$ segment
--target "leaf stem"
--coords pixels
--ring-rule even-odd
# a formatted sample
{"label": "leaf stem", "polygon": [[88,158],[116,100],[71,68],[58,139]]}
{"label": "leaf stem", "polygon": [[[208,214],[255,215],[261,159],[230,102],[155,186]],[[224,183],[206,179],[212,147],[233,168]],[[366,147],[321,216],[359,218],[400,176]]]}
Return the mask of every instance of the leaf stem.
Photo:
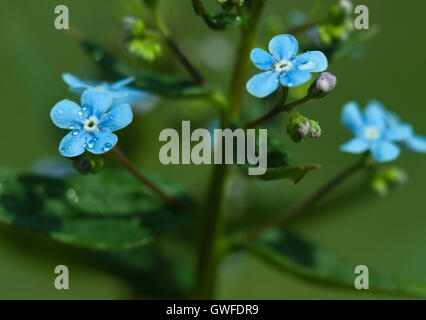
{"label": "leaf stem", "polygon": [[229,94],[230,98],[231,117],[238,117],[241,112],[241,108],[245,87],[245,83],[247,75],[249,69],[250,53],[254,45],[255,33],[258,23],[259,18],[263,10],[266,0],[253,0],[252,6],[250,9],[250,17],[242,24],[239,49],[238,50]]}
{"label": "leaf stem", "polygon": [[173,39],[169,30],[167,26],[163,20],[158,13],[157,8],[151,9],[151,13],[154,21],[157,27],[161,34],[164,41],[175,54],[182,64],[187,70],[191,76],[198,84],[202,86],[206,86],[207,84],[205,80],[196,68],[190,61],[177,44]]}
{"label": "leaf stem", "polygon": [[168,203],[177,203],[177,200],[173,198],[168,195],[159,187],[141,173],[130,161],[122,152],[118,147],[116,147],[110,151],[110,153],[120,165],[130,172],[135,178],[150,189],[162,199]]}
{"label": "leaf stem", "polygon": [[257,119],[246,124],[246,128],[254,128],[278,115],[279,113],[292,110],[295,107],[305,103],[311,100],[312,96],[308,94],[303,98],[298,100],[287,104],[285,104],[286,99],[281,99],[280,101],[273,109],[263,116]]}
{"label": "leaf stem", "polygon": [[316,192],[309,197],[298,206],[288,211],[273,218],[254,230],[247,236],[246,241],[252,240],[256,238],[265,231],[271,228],[278,226],[291,218],[304,212],[318,202],[325,196],[354,174],[360,170],[366,167],[369,163],[369,154],[365,153],[355,164],[353,164],[347,168],[316,191]]}

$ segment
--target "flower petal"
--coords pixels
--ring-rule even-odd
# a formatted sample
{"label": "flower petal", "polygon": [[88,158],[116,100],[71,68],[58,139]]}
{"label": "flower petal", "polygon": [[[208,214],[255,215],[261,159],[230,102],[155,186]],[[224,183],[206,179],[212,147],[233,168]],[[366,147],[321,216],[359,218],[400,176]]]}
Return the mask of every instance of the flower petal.
{"label": "flower petal", "polygon": [[294,64],[297,69],[308,72],[321,72],[326,70],[328,66],[328,61],[326,56],[322,52],[318,51],[309,51],[296,57],[293,61]]}
{"label": "flower petal", "polygon": [[305,83],[311,79],[312,75],[308,72],[297,70],[291,70],[281,75],[280,80],[282,85],[286,87],[295,87]]}
{"label": "flower petal", "polygon": [[350,102],[349,102],[343,107],[341,115],[341,120],[344,125],[354,134],[357,135],[363,129],[364,125],[364,121],[359,106],[356,102],[352,101]]}
{"label": "flower petal", "polygon": [[62,73],[62,78],[65,83],[71,87],[82,88],[87,88],[91,86],[90,84],[84,81],[69,73],[64,73],[63,75]]}
{"label": "flower petal", "polygon": [[72,129],[75,127],[81,127],[84,120],[83,114],[79,105],[72,101],[66,99],[57,103],[52,109],[50,113],[50,116],[55,125],[60,128],[67,129]]}
{"label": "flower petal", "polygon": [[387,162],[395,160],[399,155],[400,153],[400,149],[398,146],[391,142],[386,140],[381,139],[374,141],[374,142],[371,149],[371,153],[374,159],[378,162]]}
{"label": "flower petal", "polygon": [[357,137],[340,146],[340,151],[357,154],[366,152],[369,148],[369,144],[368,140],[360,137]]}
{"label": "flower petal", "polygon": [[60,154],[66,157],[75,157],[80,155],[84,152],[86,148],[86,144],[88,137],[88,133],[83,130],[79,131],[73,131],[68,133],[61,141],[59,146],[59,150]]}
{"label": "flower petal", "polygon": [[111,110],[120,105],[125,104],[130,104],[132,107],[134,112],[140,114],[144,114],[152,110],[159,101],[158,97],[149,93],[146,91],[129,87],[130,88],[124,88],[119,91],[126,91],[126,96],[118,99],[114,99],[113,103],[110,109]]}
{"label": "flower petal", "polygon": [[112,132],[119,130],[125,127],[131,123],[133,119],[133,114],[131,108],[129,104],[122,104],[114,108],[102,117],[99,124],[102,129],[107,129]]}
{"label": "flower petal", "polygon": [[368,104],[364,111],[365,119],[367,125],[369,125],[377,127],[381,130],[385,129],[387,118],[386,110],[384,108],[382,104],[378,103],[374,101]]}
{"label": "flower petal", "polygon": [[279,61],[284,60],[282,59],[288,60],[292,59],[296,55],[298,51],[298,43],[294,36],[287,34],[284,34],[273,37],[269,44],[269,50],[274,58]]}
{"label": "flower petal", "polygon": [[278,87],[280,83],[279,80],[279,74],[271,71],[267,71],[262,73],[261,73],[254,76],[249,80],[246,87],[249,93],[259,98],[263,98],[269,95],[275,91]]}
{"label": "flower petal", "polygon": [[102,154],[107,152],[113,148],[116,144],[118,140],[118,138],[115,134],[110,132],[107,130],[102,130],[92,133],[92,134],[87,143],[87,150],[95,154]]}
{"label": "flower petal", "polygon": [[251,51],[251,59],[255,66],[260,69],[263,70],[268,70],[272,69],[274,64],[276,61],[269,53],[264,50],[256,48]]}
{"label": "flower petal", "polygon": [[83,108],[87,106],[90,110],[90,114],[95,116],[99,118],[105,113],[112,104],[113,98],[110,92],[105,90],[97,90],[91,89],[86,91],[82,94],[81,101]]}
{"label": "flower petal", "polygon": [[426,137],[417,135],[413,135],[405,141],[406,146],[411,150],[416,152],[425,153],[426,153]]}
{"label": "flower petal", "polygon": [[399,125],[394,125],[387,129],[384,134],[385,138],[392,141],[397,141],[399,142],[404,141],[411,137],[413,134],[413,129],[411,125],[405,124],[397,124]]}
{"label": "flower petal", "polygon": [[114,90],[119,89],[131,83],[135,80],[135,77],[130,77],[123,79],[113,83],[110,85],[110,89]]}

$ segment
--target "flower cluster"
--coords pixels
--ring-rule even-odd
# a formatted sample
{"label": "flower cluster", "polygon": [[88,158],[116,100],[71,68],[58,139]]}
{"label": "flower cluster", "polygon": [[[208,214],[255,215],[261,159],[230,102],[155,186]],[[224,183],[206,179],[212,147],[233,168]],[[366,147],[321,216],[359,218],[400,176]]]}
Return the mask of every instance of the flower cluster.
{"label": "flower cluster", "polygon": [[62,78],[70,87],[71,91],[81,94],[81,106],[69,100],[63,100],[57,103],[51,111],[50,116],[55,125],[63,129],[72,130],[60,141],[59,152],[66,157],[75,157],[81,155],[87,150],[94,154],[102,154],[112,149],[116,144],[118,139],[114,132],[123,128],[130,124],[133,118],[133,114],[130,105],[135,103],[144,106],[144,111],[148,111],[153,105],[155,99],[149,94],[143,91],[127,87],[125,87],[135,79],[127,78],[114,83],[90,81],[84,81],[70,74],[65,73]]}
{"label": "flower cluster", "polygon": [[247,84],[247,89],[249,93],[256,97],[263,98],[271,94],[279,87],[280,83],[286,87],[295,87],[305,83],[311,79],[311,73],[316,72],[321,72],[327,69],[328,63],[326,56],[321,51],[312,51],[296,56],[298,49],[298,42],[292,35],[284,34],[273,37],[269,44],[269,50],[271,54],[261,49],[253,49],[251,53],[251,59],[255,66],[265,71],[251,78]]}
{"label": "flower cluster", "polygon": [[422,153],[426,153],[426,137],[420,136],[415,134],[411,125],[403,123],[400,120],[395,114],[390,112],[379,102],[374,100],[369,103],[362,114],[359,107],[356,102],[349,102],[343,107],[342,114],[342,121],[355,136],[354,138],[340,147],[341,151],[352,153],[363,153],[369,151],[374,159],[378,162],[387,162],[395,160],[400,155],[400,148],[397,144],[401,144],[414,151]]}

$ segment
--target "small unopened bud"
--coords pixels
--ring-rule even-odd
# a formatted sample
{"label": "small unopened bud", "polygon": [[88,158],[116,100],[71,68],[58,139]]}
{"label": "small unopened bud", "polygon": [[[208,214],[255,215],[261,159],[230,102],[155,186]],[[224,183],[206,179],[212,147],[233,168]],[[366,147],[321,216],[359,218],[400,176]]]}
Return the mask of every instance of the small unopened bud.
{"label": "small unopened bud", "polygon": [[385,180],[381,177],[375,177],[371,182],[371,187],[376,194],[382,197],[386,196],[388,193],[389,192],[388,185]]}
{"label": "small unopened bud", "polygon": [[405,184],[408,178],[406,172],[397,167],[390,167],[384,171],[384,177],[387,181],[393,185],[398,186]]}
{"label": "small unopened bud", "polygon": [[151,39],[144,39],[134,38],[127,43],[127,48],[130,53],[134,55],[147,61],[152,61],[161,55],[162,51],[161,44],[155,40]]}
{"label": "small unopened bud", "polygon": [[91,158],[83,156],[81,156],[73,159],[73,166],[80,174],[85,175],[89,174],[94,174],[98,173],[101,168],[102,168],[104,163],[103,159],[99,158]]}
{"label": "small unopened bud", "polygon": [[146,30],[145,25],[143,21],[135,17],[131,16],[125,16],[127,17],[123,18],[122,23],[123,29],[134,36],[139,36],[143,35]]}
{"label": "small unopened bud", "polygon": [[332,91],[333,91],[337,84],[337,79],[332,73],[328,72],[322,72],[318,77],[311,85],[308,91],[310,95],[314,98],[320,98],[324,97],[330,93]]}
{"label": "small unopened bud", "polygon": [[321,135],[322,131],[320,126],[319,123],[313,120],[309,120],[310,127],[309,130],[308,137],[313,139],[317,139],[321,137]]}
{"label": "small unopened bud", "polygon": [[353,12],[353,5],[351,1],[349,0],[341,0],[338,5],[341,10],[347,15],[351,15]]}
{"label": "small unopened bud", "polygon": [[308,137],[310,130],[311,127],[310,120],[302,115],[299,114],[295,112],[291,112],[291,119],[289,124],[287,127],[287,131],[290,136],[294,142],[298,143],[303,141],[304,139]]}

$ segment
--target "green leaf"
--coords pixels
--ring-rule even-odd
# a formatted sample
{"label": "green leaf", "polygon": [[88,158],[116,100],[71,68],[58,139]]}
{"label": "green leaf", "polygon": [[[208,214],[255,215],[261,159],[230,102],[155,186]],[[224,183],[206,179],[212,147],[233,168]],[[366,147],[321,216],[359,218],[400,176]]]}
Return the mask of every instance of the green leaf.
{"label": "green leaf", "polygon": [[[280,270],[291,273],[302,278],[321,283],[354,288],[354,282],[357,275],[354,271],[357,264],[349,262],[339,256],[331,251],[305,239],[298,235],[287,230],[279,229],[273,229],[263,235],[258,239],[247,245],[248,249],[257,256],[277,267]],[[422,281],[415,281],[404,279],[378,272],[369,268],[369,284],[370,290],[408,294],[415,295],[426,295],[426,283]]]}
{"label": "green leaf", "polygon": [[17,174],[0,172],[0,221],[12,225],[45,233],[53,238],[69,244],[101,249],[120,248],[126,248],[144,245],[156,237],[173,231],[185,221],[191,212],[191,202],[184,196],[180,190],[167,185],[161,184],[169,194],[180,198],[185,205],[178,210],[169,208],[159,199],[146,188],[142,186],[131,176],[125,172],[104,170],[97,175],[83,176],[76,176],[68,181],[31,174]]}
{"label": "green leaf", "polygon": [[[291,155],[277,138],[272,135],[273,134],[268,133],[267,140],[267,156],[268,166],[265,174],[256,176],[258,179],[265,181],[270,181],[282,179],[290,179],[296,183],[302,180],[308,172],[321,168],[319,165],[300,165],[296,163]],[[239,167],[247,171],[249,167],[254,167],[257,165],[250,165],[246,159],[246,164],[238,164]],[[257,138],[256,143],[256,154],[259,154],[259,142]],[[234,130],[237,126],[233,123]],[[237,150],[236,145],[233,151]],[[234,155],[234,159],[236,159],[236,155]]]}
{"label": "green leaf", "polygon": [[174,77],[167,74],[145,70],[135,70],[135,68],[119,60],[100,46],[93,42],[76,37],[81,45],[106,74],[112,78],[119,79],[132,76],[135,77],[135,81],[130,85],[133,87],[144,89],[157,94],[169,97],[178,98],[190,98],[206,96],[210,93],[210,90],[201,86],[194,81],[183,78]]}
{"label": "green leaf", "polygon": [[100,267],[112,273],[114,276],[118,276],[126,280],[141,294],[146,298],[155,299],[184,299],[189,297],[191,287],[193,270],[188,260],[186,260],[172,252],[161,253],[155,248],[149,248],[145,247],[119,251],[107,251],[95,252],[95,257],[101,262]]}

